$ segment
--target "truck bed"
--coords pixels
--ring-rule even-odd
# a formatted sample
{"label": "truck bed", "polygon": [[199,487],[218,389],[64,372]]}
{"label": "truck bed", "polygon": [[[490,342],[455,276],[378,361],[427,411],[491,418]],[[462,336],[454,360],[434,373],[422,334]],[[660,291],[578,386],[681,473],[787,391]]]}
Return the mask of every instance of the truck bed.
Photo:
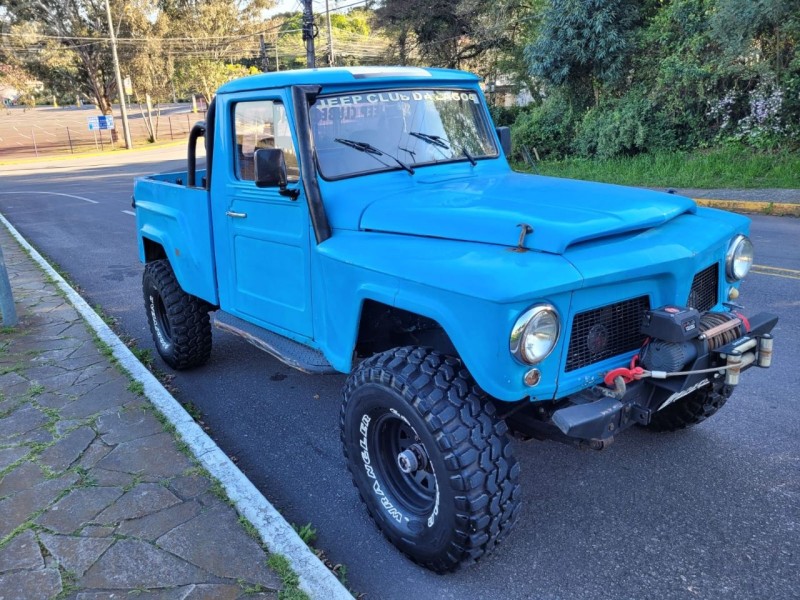
{"label": "truck bed", "polygon": [[[205,300],[214,305],[219,304],[215,268],[210,200],[208,192],[204,187],[187,187],[187,171],[152,175],[136,178],[134,186],[134,204],[136,211],[140,258],[144,263],[148,253],[159,253],[161,248],[169,261],[182,288],[187,292]],[[206,170],[197,170],[197,182],[204,186]]]}
{"label": "truck bed", "polygon": [[[186,187],[186,183],[188,178],[188,171],[180,171],[178,172],[155,174],[140,178],[140,180],[152,180],[162,183],[166,183]],[[197,187],[205,188],[206,169],[198,169],[196,172],[197,181],[202,185]]]}

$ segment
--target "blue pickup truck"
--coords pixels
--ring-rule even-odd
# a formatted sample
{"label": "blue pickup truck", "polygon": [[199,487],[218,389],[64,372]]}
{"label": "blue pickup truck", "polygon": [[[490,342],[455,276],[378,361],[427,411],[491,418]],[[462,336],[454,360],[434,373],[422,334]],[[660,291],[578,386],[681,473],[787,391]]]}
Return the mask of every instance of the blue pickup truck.
{"label": "blue pickup truck", "polygon": [[[156,347],[166,363],[177,369],[196,367],[210,359],[213,327],[241,336],[290,366],[311,373],[348,372],[341,411],[341,439],[352,478],[372,518],[390,541],[417,563],[443,573],[481,558],[508,534],[520,511],[519,469],[508,438],[551,439],[600,450],[633,424],[654,431],[673,431],[701,422],[724,406],[746,368],[770,367],[775,317],[764,313],[747,318],[734,302],[754,257],[746,217],[697,206],[691,199],[666,193],[516,173],[509,167],[510,133],[493,125],[476,76],[453,70],[372,67],[292,71],[246,77],[224,85],[190,135],[187,171],[139,178],[134,193],[146,312]],[[203,138],[207,167],[199,168],[195,150]]]}

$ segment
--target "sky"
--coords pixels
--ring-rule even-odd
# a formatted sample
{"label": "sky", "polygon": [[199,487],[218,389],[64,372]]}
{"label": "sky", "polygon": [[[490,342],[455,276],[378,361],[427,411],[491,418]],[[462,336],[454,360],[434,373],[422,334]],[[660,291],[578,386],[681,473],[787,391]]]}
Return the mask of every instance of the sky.
{"label": "sky", "polygon": [[[269,15],[277,14],[287,12],[302,11],[302,4],[300,0],[278,0],[276,7],[268,12]],[[313,10],[324,10],[324,0],[314,0],[313,5]],[[335,0],[329,0],[329,4],[336,4]]]}
{"label": "sky", "polygon": [[[278,14],[280,13],[287,12],[302,11],[302,4],[300,0],[278,0],[276,8],[267,12],[268,15]],[[329,0],[329,8],[332,10],[339,5],[345,5],[350,4],[355,0]],[[316,12],[321,12],[325,10],[325,0],[313,0],[313,10]]]}
{"label": "sky", "polygon": [[279,13],[294,11],[297,10],[297,11],[301,10],[301,4],[299,0],[279,0],[275,8],[267,12],[271,15]]}

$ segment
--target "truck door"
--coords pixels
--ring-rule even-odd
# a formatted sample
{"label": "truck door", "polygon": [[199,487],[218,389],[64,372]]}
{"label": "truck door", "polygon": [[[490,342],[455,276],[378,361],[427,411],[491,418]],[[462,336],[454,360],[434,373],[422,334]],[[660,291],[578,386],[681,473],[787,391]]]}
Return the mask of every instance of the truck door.
{"label": "truck door", "polygon": [[221,111],[220,118],[229,120],[218,130],[229,139],[217,146],[212,184],[216,197],[212,194],[215,213],[215,231],[220,232],[215,240],[221,308],[241,318],[286,333],[313,338],[311,306],[309,244],[310,238],[309,216],[304,194],[295,200],[279,194],[277,189],[256,187],[254,183],[254,151],[260,148],[280,148],[284,150],[288,171],[290,186],[299,180],[299,170],[286,109],[279,97],[226,103],[228,109]]}

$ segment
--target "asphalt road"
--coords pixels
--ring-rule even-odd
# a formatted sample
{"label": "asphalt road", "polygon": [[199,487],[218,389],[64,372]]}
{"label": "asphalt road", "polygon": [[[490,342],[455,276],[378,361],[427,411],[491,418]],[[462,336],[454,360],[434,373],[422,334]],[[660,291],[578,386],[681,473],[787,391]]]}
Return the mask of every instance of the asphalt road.
{"label": "asphalt road", "polygon": [[[770,311],[780,314],[773,369],[748,371],[734,397],[716,417],[690,431],[660,435],[632,429],[603,453],[582,452],[554,443],[514,443],[521,464],[525,503],[518,525],[504,545],[484,562],[455,574],[437,577],[406,560],[375,530],[350,483],[341,452],[337,425],[342,375],[311,376],[296,372],[234,337],[215,332],[215,352],[206,368],[174,376],[179,398],[198,406],[218,443],[284,515],[297,524],[311,523],[318,531],[318,545],[334,563],[346,564],[348,585],[370,599],[621,599],[666,598],[787,599],[800,595],[800,400],[797,362],[800,357],[800,220],[756,215],[752,228],[758,263],[784,271],[756,270],[743,285],[742,301],[749,312]],[[182,148],[136,155],[139,162],[121,167],[108,164],[117,157],[88,158],[76,163],[56,163],[33,172],[0,167],[0,212],[77,283],[87,300],[118,320],[120,330],[136,338],[140,347],[153,349],[142,305],[134,219],[130,212],[131,176],[181,168]]]}

